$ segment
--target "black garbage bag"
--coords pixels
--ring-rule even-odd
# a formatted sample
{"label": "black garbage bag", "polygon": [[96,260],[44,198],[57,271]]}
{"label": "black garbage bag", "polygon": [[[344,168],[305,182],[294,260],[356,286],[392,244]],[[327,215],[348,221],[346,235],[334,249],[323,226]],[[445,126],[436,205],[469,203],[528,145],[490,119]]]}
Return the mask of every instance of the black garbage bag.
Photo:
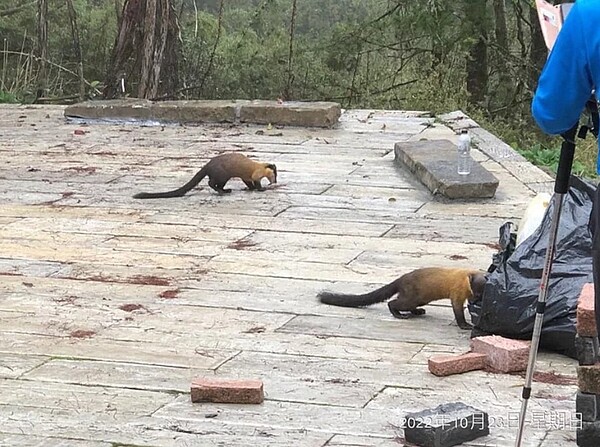
{"label": "black garbage bag", "polygon": [[[515,234],[511,231],[512,223],[508,222],[500,228],[500,251],[494,255],[492,264],[488,270],[488,279],[482,299],[468,306],[474,325],[472,336],[489,335],[493,334],[515,339],[531,339],[535,320],[535,308],[549,240],[550,223],[553,211],[553,202],[551,202],[538,229],[515,249]],[[575,358],[574,342],[576,333],[576,309],[579,295],[584,283],[593,282],[592,259],[592,241],[588,226],[595,191],[595,187],[572,175],[569,192],[564,196],[554,259],[550,276],[546,307],[540,342],[540,348],[561,353]]]}

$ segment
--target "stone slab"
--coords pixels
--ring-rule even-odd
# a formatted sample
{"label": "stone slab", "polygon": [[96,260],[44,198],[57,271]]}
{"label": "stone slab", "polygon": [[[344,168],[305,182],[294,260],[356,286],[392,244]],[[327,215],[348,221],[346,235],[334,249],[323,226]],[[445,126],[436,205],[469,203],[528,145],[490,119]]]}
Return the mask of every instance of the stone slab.
{"label": "stone slab", "polygon": [[529,352],[529,342],[505,338],[500,336],[490,335],[491,336],[476,337],[471,340],[471,347],[474,352],[483,353],[487,355],[487,365],[493,369],[500,372],[514,372],[526,370]]}
{"label": "stone slab", "polygon": [[236,111],[239,106],[235,101],[219,100],[185,101],[176,101],[154,102],[142,99],[132,98],[128,99],[120,99],[96,101],[88,101],[71,105],[65,108],[64,115],[71,118],[106,120],[154,120],[166,122],[180,122],[184,123],[197,122],[234,122],[236,118]]}
{"label": "stone slab", "polygon": [[70,118],[125,121],[131,120],[185,123],[215,123],[226,122],[230,123],[241,122],[246,123],[309,127],[331,127],[337,123],[341,113],[340,104],[329,102],[294,102],[230,100],[207,100],[165,101],[155,102],[136,98],[95,101],[88,101],[72,105],[65,108],[64,115]]}
{"label": "stone slab", "polygon": [[489,434],[489,422],[487,413],[459,402],[443,404],[435,408],[416,413],[407,414],[404,423],[404,432],[406,441],[423,447],[449,447],[461,444]]}
{"label": "stone slab", "polygon": [[470,175],[459,175],[456,170],[457,158],[457,148],[453,143],[447,140],[437,140],[433,141],[420,141],[395,144],[395,163],[406,167],[434,194],[440,194],[451,199],[484,198],[490,198],[494,196],[499,183],[498,179],[477,162],[473,161]]}
{"label": "stone slab", "polygon": [[296,101],[284,102],[260,100],[255,100],[242,104],[239,117],[241,122],[247,122],[259,124],[267,124],[312,127],[331,127],[337,123],[341,113],[341,108],[338,103],[328,102],[302,102]]}

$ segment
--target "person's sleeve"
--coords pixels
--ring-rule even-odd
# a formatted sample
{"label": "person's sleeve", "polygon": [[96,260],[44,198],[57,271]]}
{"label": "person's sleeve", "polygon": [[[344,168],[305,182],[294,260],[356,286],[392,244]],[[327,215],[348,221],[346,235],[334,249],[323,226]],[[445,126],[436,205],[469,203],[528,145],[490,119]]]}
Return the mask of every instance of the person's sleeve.
{"label": "person's sleeve", "polygon": [[541,129],[548,134],[560,134],[570,129],[577,122],[586,102],[590,98],[593,88],[593,82],[591,77],[586,48],[586,42],[583,36],[581,14],[576,2],[571,10],[560,31],[540,77],[537,89],[532,104],[532,113],[535,120]]}

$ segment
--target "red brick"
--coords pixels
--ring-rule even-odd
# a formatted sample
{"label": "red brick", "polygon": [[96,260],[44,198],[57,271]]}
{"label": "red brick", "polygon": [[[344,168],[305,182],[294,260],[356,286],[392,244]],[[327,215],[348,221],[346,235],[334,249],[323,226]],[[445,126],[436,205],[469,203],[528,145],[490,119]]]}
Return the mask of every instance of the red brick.
{"label": "red brick", "polygon": [[487,355],[470,352],[456,356],[440,356],[429,358],[428,363],[429,371],[436,376],[446,376],[454,374],[458,374],[485,368]]}
{"label": "red brick", "polygon": [[577,313],[577,333],[583,337],[596,337],[598,333],[597,330],[595,318],[594,303],[594,287],[593,283],[584,284],[578,300]]}
{"label": "red brick", "polygon": [[600,364],[597,364],[589,366],[579,366],[577,370],[578,379],[579,387],[580,391],[584,393],[595,394],[600,395]]}
{"label": "red brick", "polygon": [[234,403],[243,404],[258,404],[263,402],[264,398],[263,383],[259,380],[235,380],[211,378],[200,378],[192,381],[191,388],[191,398],[192,402]]}
{"label": "red brick", "polygon": [[530,347],[530,341],[515,340],[506,338],[499,336],[492,335],[488,336],[478,337],[471,339],[472,352],[482,353],[487,355],[487,366],[500,372],[513,372],[526,370],[527,366]]}

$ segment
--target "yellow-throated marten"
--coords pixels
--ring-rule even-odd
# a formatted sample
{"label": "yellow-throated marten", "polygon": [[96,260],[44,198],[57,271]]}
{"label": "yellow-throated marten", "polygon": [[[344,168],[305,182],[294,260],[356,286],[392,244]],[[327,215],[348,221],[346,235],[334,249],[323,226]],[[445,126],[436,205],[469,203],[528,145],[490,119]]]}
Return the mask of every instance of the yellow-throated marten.
{"label": "yellow-throated marten", "polygon": [[423,268],[415,270],[372,292],[360,295],[338,294],[327,292],[321,292],[318,296],[322,303],[345,307],[362,307],[367,306],[385,301],[397,294],[396,298],[388,302],[389,310],[395,318],[406,318],[410,315],[401,312],[409,312],[414,315],[422,315],[426,310],[419,307],[440,299],[450,299],[457,324],[462,329],[470,329],[471,325],[465,321],[464,312],[464,304],[466,300],[475,301],[482,297],[486,279],[484,273],[477,270],[450,268]]}
{"label": "yellow-throated marten", "polygon": [[266,177],[270,184],[277,183],[277,169],[274,164],[257,162],[250,159],[244,155],[239,153],[226,153],[213,158],[187,183],[178,189],[166,192],[154,193],[146,193],[144,192],[136,194],[132,197],[139,199],[166,198],[180,197],[184,195],[198,184],[205,176],[209,176],[209,186],[219,193],[230,193],[232,189],[224,189],[225,184],[232,178],[239,178],[245,183],[249,190],[263,191],[266,189],[261,186],[261,179]]}

